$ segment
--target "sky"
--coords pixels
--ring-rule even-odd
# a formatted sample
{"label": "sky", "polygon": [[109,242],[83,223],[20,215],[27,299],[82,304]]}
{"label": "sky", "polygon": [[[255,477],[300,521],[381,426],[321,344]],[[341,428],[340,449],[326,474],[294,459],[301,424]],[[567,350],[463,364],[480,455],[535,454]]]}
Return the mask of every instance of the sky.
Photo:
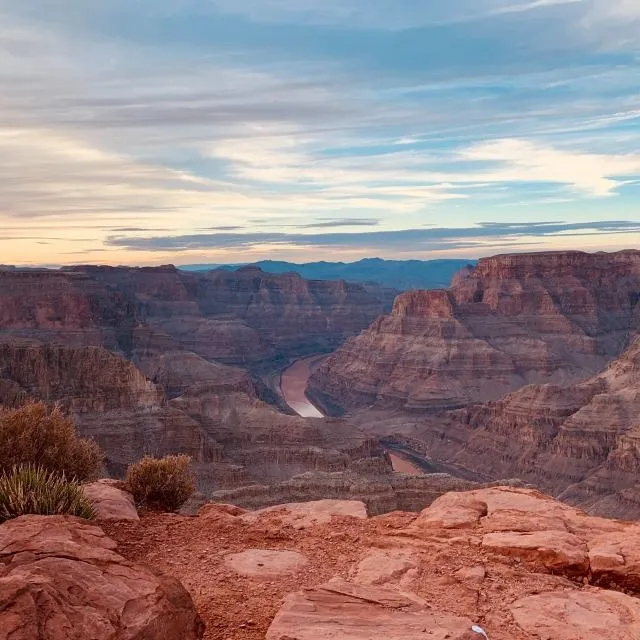
{"label": "sky", "polygon": [[104,0],[0,0],[0,263],[21,265],[234,263],[258,260],[352,260],[375,256],[387,258],[471,258],[508,252],[575,249],[590,251],[640,247],[640,2],[636,0]]}

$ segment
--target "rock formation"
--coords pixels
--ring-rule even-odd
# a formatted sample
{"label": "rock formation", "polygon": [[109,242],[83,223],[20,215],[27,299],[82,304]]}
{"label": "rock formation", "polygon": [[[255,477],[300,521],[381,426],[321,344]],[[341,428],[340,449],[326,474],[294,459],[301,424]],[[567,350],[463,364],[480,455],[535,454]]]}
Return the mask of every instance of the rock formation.
{"label": "rock formation", "polygon": [[574,386],[530,385],[495,402],[430,416],[414,425],[414,436],[432,457],[491,478],[516,476],[537,485],[562,499],[602,515],[630,518],[640,518],[640,485],[637,480],[640,469],[640,338],[601,374]]}
{"label": "rock formation", "polygon": [[207,639],[323,640],[332,637],[348,640],[375,640],[381,636],[401,640],[481,640],[471,627],[478,624],[491,640],[588,640],[636,640],[640,631],[640,524],[595,518],[527,488],[498,487],[443,495],[420,514],[399,512],[366,518],[362,502],[321,502],[248,512],[226,505],[209,504],[197,517],[146,515],[138,522],[109,522],[104,525],[119,544],[120,553],[133,561],[143,561],[176,576],[185,584],[207,626]]}
{"label": "rock formation", "polygon": [[[283,503],[315,501],[326,499],[362,501],[372,516],[397,511],[419,511],[432,503],[437,498],[448,491],[461,491],[484,485],[441,473],[414,476],[393,473],[390,466],[376,468],[373,472],[362,469],[362,465],[357,462],[350,465],[348,471],[330,473],[308,472],[285,481],[268,485],[249,483],[244,486],[215,492],[209,498],[213,500],[237,504],[245,508],[260,509],[272,505],[276,508]],[[508,481],[514,485],[523,484],[518,481]]]}
{"label": "rock formation", "polygon": [[139,350],[149,357],[154,351],[161,354],[170,348],[191,351],[206,359],[233,364],[256,364],[275,357],[294,356],[330,350],[365,327],[391,304],[389,293],[380,287],[324,281],[307,281],[296,274],[272,275],[253,267],[235,272],[217,271],[196,274],[178,270],[174,267],[138,268],[96,266],[81,266],[60,270],[0,270],[0,337],[21,337],[73,346],[102,346],[128,356]]}
{"label": "rock formation", "polygon": [[611,359],[619,355],[640,330],[640,251],[625,251],[614,254],[567,252],[499,256],[480,260],[477,266],[458,275],[448,290],[406,292],[397,297],[391,315],[381,317],[359,336],[350,339],[317,370],[309,383],[313,399],[327,407],[338,405],[349,409],[371,405],[418,410],[431,410],[460,407],[470,403],[495,400],[529,383],[554,383],[562,386],[580,381],[602,370]]}
{"label": "rock formation", "polygon": [[176,579],[128,561],[116,552],[116,546],[101,529],[74,518],[25,516],[0,525],[0,637],[4,640],[135,640],[202,639],[205,627],[197,613],[189,595]]}
{"label": "rock formation", "polygon": [[83,491],[86,497],[93,503],[96,513],[96,520],[139,520],[139,518],[133,496],[125,483],[121,481],[108,479],[101,479],[101,480],[83,485]]}
{"label": "rock formation", "polygon": [[[184,453],[192,457],[199,480],[200,502],[206,500],[211,491],[261,482],[281,482],[307,471],[352,471],[357,474],[362,460],[376,468],[389,466],[382,457],[382,448],[354,428],[345,436],[345,425],[331,420],[311,422],[299,417],[285,414],[260,399],[260,391],[246,371],[210,362],[187,352],[167,353],[162,358],[142,361],[147,374],[166,385],[154,384],[131,362],[100,347],[68,347],[52,344],[41,344],[23,339],[13,339],[12,343],[0,343],[0,404],[13,405],[30,398],[58,404],[72,417],[81,436],[94,438],[106,453],[106,469],[111,474],[122,477],[127,465],[146,455],[162,456],[171,453]],[[173,363],[164,363],[164,358],[174,358]],[[165,388],[173,392],[173,399],[165,392]]]}

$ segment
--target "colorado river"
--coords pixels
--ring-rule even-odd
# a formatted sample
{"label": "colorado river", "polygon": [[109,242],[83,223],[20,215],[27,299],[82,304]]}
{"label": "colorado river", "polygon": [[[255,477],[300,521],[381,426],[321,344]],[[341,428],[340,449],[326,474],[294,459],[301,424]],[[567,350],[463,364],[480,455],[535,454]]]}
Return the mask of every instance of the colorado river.
{"label": "colorado river", "polygon": [[299,416],[310,418],[321,418],[325,415],[307,398],[306,393],[309,378],[314,370],[325,357],[316,355],[311,357],[299,360],[294,363],[281,374],[280,385],[282,395],[289,407],[295,411]]}
{"label": "colorado river", "polygon": [[[325,357],[316,355],[296,361],[281,374],[280,383],[280,389],[286,404],[299,415],[308,418],[324,418],[324,414],[310,401],[306,395],[308,381],[312,373]],[[423,471],[419,467],[397,453],[390,452],[389,455],[393,468],[396,472],[412,475],[423,475]]]}

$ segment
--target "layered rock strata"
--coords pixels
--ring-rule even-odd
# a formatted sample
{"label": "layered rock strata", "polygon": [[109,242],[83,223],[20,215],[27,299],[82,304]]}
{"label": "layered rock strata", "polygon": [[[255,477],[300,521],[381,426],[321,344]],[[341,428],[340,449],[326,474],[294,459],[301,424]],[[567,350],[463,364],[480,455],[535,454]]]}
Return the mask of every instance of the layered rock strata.
{"label": "layered rock strata", "polygon": [[147,358],[171,348],[194,352],[203,358],[233,364],[253,364],[284,356],[292,357],[335,348],[345,339],[364,328],[390,305],[391,295],[380,287],[324,281],[307,281],[296,274],[272,275],[253,267],[235,272],[217,271],[196,274],[181,271],[172,266],[144,268],[81,266],[60,270],[0,270],[0,337],[22,337],[74,346],[103,346],[128,356],[140,350]]}
{"label": "layered rock strata", "polygon": [[447,290],[402,293],[396,300],[391,314],[378,318],[366,331],[349,340],[316,371],[310,381],[310,394],[322,406],[352,409],[371,405],[418,410],[435,410],[494,400],[529,383],[551,383],[563,386],[580,381],[601,370],[630,344],[631,338],[640,331],[640,251],[625,251],[613,254],[569,252],[497,256],[480,260],[477,267],[462,272]]}
{"label": "layered rock strata", "polygon": [[601,374],[572,387],[552,385],[530,385],[496,402],[436,415],[414,425],[415,435],[430,456],[492,478],[515,475],[540,487],[569,502],[603,515],[632,518],[640,518],[640,485],[637,478],[640,471],[640,340],[638,340]]}

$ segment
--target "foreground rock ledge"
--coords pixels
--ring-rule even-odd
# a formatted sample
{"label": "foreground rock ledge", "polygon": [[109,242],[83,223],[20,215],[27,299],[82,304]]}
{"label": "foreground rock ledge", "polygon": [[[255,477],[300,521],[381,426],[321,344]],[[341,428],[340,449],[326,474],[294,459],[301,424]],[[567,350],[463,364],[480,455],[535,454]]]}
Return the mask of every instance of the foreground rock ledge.
{"label": "foreground rock ledge", "polygon": [[198,615],[189,594],[176,579],[156,573],[150,569],[127,561],[115,552],[116,544],[100,529],[76,518],[60,517],[25,516],[0,525],[0,640],[200,640],[204,633],[204,624]]}
{"label": "foreground rock ledge", "polygon": [[322,586],[292,594],[276,617],[267,634],[267,640],[323,640],[330,638],[356,640],[370,640],[374,638],[383,638],[387,640],[473,640],[476,635],[471,632],[471,620],[431,610],[427,604],[415,597],[393,590],[388,590],[373,586],[355,585],[340,579],[335,579]]}

